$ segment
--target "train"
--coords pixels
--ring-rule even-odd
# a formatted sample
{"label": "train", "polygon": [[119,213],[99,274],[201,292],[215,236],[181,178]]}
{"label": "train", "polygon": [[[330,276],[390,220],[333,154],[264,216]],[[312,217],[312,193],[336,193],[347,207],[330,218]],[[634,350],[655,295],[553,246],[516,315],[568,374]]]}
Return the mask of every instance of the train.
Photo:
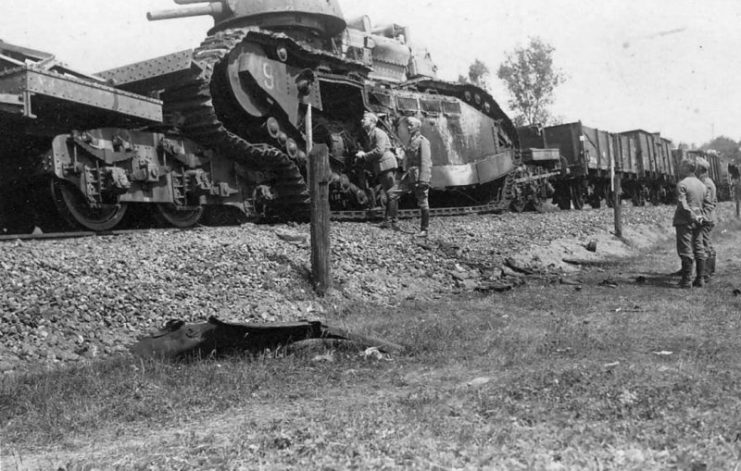
{"label": "train", "polygon": [[[307,180],[308,149],[314,142],[327,144],[331,169],[329,195],[333,219],[370,219],[381,215],[387,198],[367,164],[354,158],[363,132],[359,121],[367,110],[377,114],[401,163],[409,138],[403,118],[413,115],[422,121],[422,132],[431,142],[433,161],[430,201],[433,215],[538,210],[551,197],[564,209],[599,205],[609,194],[608,173],[617,170],[622,173],[626,190],[638,205],[649,199],[666,199],[675,178],[668,140],[641,130],[615,135],[577,124],[520,130],[487,91],[472,84],[440,80],[429,50],[413,42],[410,28],[397,24],[374,25],[367,16],[346,20],[336,0],[173,0],[181,8],[147,13],[151,21],[209,15],[215,22],[198,47],[90,75],[65,66],[51,54],[0,41],[0,230],[25,232],[37,227],[46,232],[74,228],[105,232],[149,218],[157,224],[186,228],[199,224],[233,223],[247,219],[306,219],[310,213]],[[402,198],[402,216],[416,216],[411,197]]]}
{"label": "train", "polygon": [[561,209],[582,209],[585,204],[598,209],[603,203],[610,206],[614,202],[612,176],[617,174],[621,181],[621,199],[627,199],[637,206],[642,206],[649,202],[653,204],[666,204],[675,202],[675,187],[679,178],[679,162],[684,158],[704,157],[710,164],[709,175],[717,184],[719,200],[731,200],[732,180],[738,180],[739,174],[737,167],[722,160],[722,156],[712,150],[700,150],[676,149],[670,140],[658,133],[637,129],[615,133],[584,125],[580,121],[543,127],[539,126],[524,126],[518,128],[522,145],[534,147],[553,147],[558,149],[562,162],[562,174],[552,182],[555,188],[553,201]]}

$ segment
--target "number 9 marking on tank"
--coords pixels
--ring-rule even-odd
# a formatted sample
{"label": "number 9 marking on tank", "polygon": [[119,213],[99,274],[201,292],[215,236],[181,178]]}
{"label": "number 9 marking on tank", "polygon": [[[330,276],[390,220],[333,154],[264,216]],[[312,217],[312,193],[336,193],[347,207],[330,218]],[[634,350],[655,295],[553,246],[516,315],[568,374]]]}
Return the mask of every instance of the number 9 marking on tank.
{"label": "number 9 marking on tank", "polygon": [[265,87],[270,90],[274,90],[275,82],[273,70],[271,64],[267,63],[263,63],[263,73],[265,78],[264,83]]}

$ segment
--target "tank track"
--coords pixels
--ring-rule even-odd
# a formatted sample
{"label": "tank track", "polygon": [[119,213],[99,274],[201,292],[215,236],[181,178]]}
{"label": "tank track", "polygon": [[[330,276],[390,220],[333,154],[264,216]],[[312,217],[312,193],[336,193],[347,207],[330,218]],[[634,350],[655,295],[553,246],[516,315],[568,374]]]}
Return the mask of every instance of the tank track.
{"label": "tank track", "polygon": [[[213,95],[212,81],[219,78],[214,76],[230,52],[253,32],[245,29],[233,29],[216,33],[206,38],[193,53],[193,60],[197,66],[196,72],[183,81],[168,88],[163,95],[166,113],[177,116],[178,125],[183,133],[204,147],[209,148],[231,160],[252,170],[264,172],[271,172],[277,176],[277,182],[273,182],[278,191],[272,203],[277,206],[289,206],[298,211],[308,210],[309,195],[307,186],[297,162],[280,149],[268,144],[250,142],[249,136],[239,134],[218,108],[220,104],[228,106],[229,97]],[[255,195],[244,195],[249,199]]]}
{"label": "tank track", "polygon": [[[269,203],[276,213],[290,215],[307,215],[309,210],[309,191],[302,171],[303,163],[291,157],[282,150],[268,143],[252,142],[247,132],[240,133],[239,115],[241,111],[231,97],[227,86],[213,86],[215,81],[224,80],[222,71],[229,53],[243,41],[253,41],[265,47],[283,46],[293,54],[310,63],[327,65],[345,74],[353,73],[364,74],[369,70],[361,62],[345,59],[328,52],[303,45],[282,33],[275,33],[255,28],[234,28],[217,32],[207,37],[193,53],[192,60],[197,66],[195,72],[179,83],[169,87],[162,96],[166,114],[177,116],[178,127],[187,136],[202,145],[251,170],[276,175],[271,187],[274,199]],[[245,197],[254,199],[254,194]]]}

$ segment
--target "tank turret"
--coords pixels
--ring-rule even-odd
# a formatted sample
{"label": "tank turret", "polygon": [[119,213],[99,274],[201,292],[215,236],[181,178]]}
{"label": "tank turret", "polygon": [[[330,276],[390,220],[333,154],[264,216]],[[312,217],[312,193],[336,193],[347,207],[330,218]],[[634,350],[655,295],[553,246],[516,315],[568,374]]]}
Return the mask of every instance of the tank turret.
{"label": "tank turret", "polygon": [[213,16],[215,24],[210,33],[228,28],[258,26],[262,28],[280,31],[291,29],[305,29],[324,37],[331,37],[339,34],[347,27],[337,0],[177,0],[173,1],[179,5],[200,4],[187,8],[148,12],[147,17],[150,21],[208,15]]}

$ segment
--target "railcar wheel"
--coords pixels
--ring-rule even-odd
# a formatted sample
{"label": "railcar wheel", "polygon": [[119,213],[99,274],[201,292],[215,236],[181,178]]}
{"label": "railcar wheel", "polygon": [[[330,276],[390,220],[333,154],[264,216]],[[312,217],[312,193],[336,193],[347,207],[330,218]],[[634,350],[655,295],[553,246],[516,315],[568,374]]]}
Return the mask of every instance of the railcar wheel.
{"label": "railcar wheel", "polygon": [[614,206],[614,201],[612,196],[610,195],[609,194],[605,200],[607,208],[613,208]]}
{"label": "railcar wheel", "polygon": [[181,210],[177,209],[175,205],[168,203],[161,203],[156,205],[156,212],[155,216],[162,221],[178,228],[188,228],[193,226],[199,222],[204,212],[203,205],[192,209]]}
{"label": "railcar wheel", "polygon": [[80,191],[69,183],[56,178],[51,178],[51,193],[57,209],[66,222],[75,227],[81,226],[93,231],[106,231],[111,230],[119,224],[127,212],[127,204],[106,204],[98,208],[94,208],[89,205]]}
{"label": "railcar wheel", "polygon": [[578,210],[582,210],[584,206],[584,199],[582,194],[577,187],[574,191],[572,201],[573,199],[573,205],[574,209]]}
{"label": "railcar wheel", "polygon": [[558,188],[554,196],[554,203],[556,203],[561,210],[571,210],[571,189],[567,186],[563,187],[563,186]]}

